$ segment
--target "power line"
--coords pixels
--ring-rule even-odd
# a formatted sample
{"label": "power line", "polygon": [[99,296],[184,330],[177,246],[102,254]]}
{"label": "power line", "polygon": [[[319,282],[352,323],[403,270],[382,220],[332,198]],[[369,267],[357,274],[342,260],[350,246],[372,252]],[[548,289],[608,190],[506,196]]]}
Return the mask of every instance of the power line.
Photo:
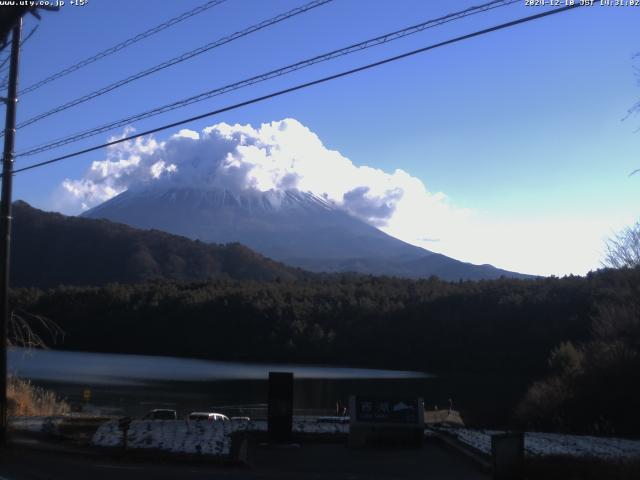
{"label": "power line", "polygon": [[58,106],[46,112],[37,115],[29,119],[18,124],[15,128],[19,129],[50,116],[98,97],[118,88],[177,64],[181,63],[203,53],[232,42],[238,39],[286,20],[290,18],[331,2],[334,0],[314,0],[309,3],[281,14],[242,30],[216,40],[200,47],[187,52],[154,66],[108,85],[99,89]]}
{"label": "power line", "polygon": [[274,70],[208,91],[134,115],[53,141],[43,145],[32,147],[17,154],[16,157],[29,156],[82,140],[132,123],[196,103],[217,96],[294,72],[313,65],[369,48],[417,33],[429,28],[493,9],[519,2],[521,0],[495,0],[488,3],[472,7],[393,32],[389,33],[308,59]]}
{"label": "power line", "polygon": [[[9,64],[7,63],[12,55],[8,54],[3,60],[0,64],[0,73],[1,73],[9,69]],[[20,42],[21,49],[24,45],[29,39],[37,30],[39,26],[40,25],[35,25],[26,37]],[[11,41],[7,43],[9,44],[6,46],[11,45],[12,41],[11,39]]]}
{"label": "power line", "polygon": [[[22,41],[21,40],[20,44],[21,49],[25,44],[34,34],[38,30],[39,25],[35,25]],[[12,55],[9,54],[0,64],[0,74],[9,69],[9,65],[7,63]],[[7,87],[9,78],[8,72],[0,83],[0,89]],[[12,41],[8,43],[11,44]]]}
{"label": "power line", "polygon": [[117,52],[183,21],[188,19],[220,4],[227,0],[211,0],[202,5],[181,14],[139,34],[104,50],[96,54],[66,68],[20,91],[18,95],[24,95],[80,69]]}
{"label": "power line", "polygon": [[291,87],[229,106],[175,122],[158,127],[144,132],[119,139],[61,156],[14,170],[14,174],[44,166],[87,153],[162,131],[215,115],[236,109],[290,93],[370,69],[444,46],[473,38],[482,35],[507,28],[580,7],[579,3],[540,13],[501,24],[441,42],[362,66]]}

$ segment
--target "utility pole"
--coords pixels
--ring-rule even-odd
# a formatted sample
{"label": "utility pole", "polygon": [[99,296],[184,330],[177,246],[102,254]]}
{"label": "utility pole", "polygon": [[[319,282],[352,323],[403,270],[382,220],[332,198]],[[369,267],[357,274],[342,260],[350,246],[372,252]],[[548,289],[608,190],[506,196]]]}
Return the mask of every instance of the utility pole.
{"label": "utility pole", "polygon": [[0,306],[1,310],[0,327],[0,445],[6,444],[7,421],[7,331],[11,316],[9,308],[10,256],[12,218],[11,214],[13,169],[15,136],[18,72],[22,25],[22,18],[20,17],[13,26],[8,89],[6,101],[6,116],[3,161],[1,202],[0,207],[0,240],[2,260],[0,267]]}

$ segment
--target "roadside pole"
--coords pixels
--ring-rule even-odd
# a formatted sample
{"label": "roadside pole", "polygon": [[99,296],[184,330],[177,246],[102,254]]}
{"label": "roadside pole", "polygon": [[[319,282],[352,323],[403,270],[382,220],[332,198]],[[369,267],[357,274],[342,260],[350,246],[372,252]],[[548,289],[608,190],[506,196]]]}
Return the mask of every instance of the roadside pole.
{"label": "roadside pole", "polygon": [[0,212],[0,235],[2,262],[0,266],[0,306],[1,310],[0,329],[0,445],[4,445],[6,441],[7,427],[7,330],[10,319],[9,302],[10,256],[12,219],[11,214],[12,191],[16,114],[18,73],[22,25],[22,17],[13,26],[8,89],[6,100],[6,113],[2,179],[2,186]]}

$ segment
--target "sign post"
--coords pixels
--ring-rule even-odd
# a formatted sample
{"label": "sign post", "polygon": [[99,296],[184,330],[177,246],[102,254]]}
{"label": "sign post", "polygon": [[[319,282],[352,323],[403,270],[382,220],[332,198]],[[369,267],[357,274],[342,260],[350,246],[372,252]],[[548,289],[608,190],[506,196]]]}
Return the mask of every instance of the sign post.
{"label": "sign post", "polygon": [[349,404],[350,410],[350,423],[349,446],[362,446],[379,443],[417,446],[422,444],[424,437],[424,404],[421,398],[410,399],[406,398],[383,398],[351,396]]}
{"label": "sign post", "polygon": [[122,441],[123,450],[127,450],[128,444],[128,440],[127,436],[130,425],[133,419],[130,417],[123,417],[118,420],[118,428],[122,431],[122,435],[123,443]]}
{"label": "sign post", "polygon": [[497,434],[491,435],[491,445],[493,469],[493,480],[516,480],[521,479],[523,475],[524,453],[524,434],[521,432],[508,432],[510,433]]}
{"label": "sign post", "polygon": [[292,439],[293,394],[293,373],[287,372],[269,372],[268,395],[268,431],[269,441],[273,443],[289,443]]}

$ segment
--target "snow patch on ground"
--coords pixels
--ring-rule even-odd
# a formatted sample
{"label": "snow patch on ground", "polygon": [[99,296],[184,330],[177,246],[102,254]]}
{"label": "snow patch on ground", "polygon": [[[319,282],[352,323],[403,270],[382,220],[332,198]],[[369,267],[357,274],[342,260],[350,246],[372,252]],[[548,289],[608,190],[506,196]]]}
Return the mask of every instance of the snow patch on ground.
{"label": "snow patch on ground", "polygon": [[[292,424],[292,429],[294,433],[317,434],[331,435],[336,434],[349,434],[349,423],[344,423],[340,420],[334,421],[336,422],[329,421],[328,417],[320,417],[319,419],[311,418],[313,419],[296,418],[294,417]],[[265,431],[266,429],[266,421],[265,423]]]}
{"label": "snow patch on ground", "polygon": [[8,419],[9,427],[13,430],[40,433],[49,433],[54,434],[58,432],[58,428],[62,421],[62,417],[38,417],[34,416],[32,417],[24,416],[26,417],[11,417]]}
{"label": "snow patch on ground", "polygon": [[[318,421],[316,417],[294,417],[292,421],[292,429],[293,433],[304,434],[338,435],[349,433],[349,424],[338,421],[332,422],[322,420]],[[268,429],[268,424],[266,420],[257,420],[249,422],[247,431],[259,431],[266,432]]]}
{"label": "snow patch on ground", "polygon": [[[548,456],[555,455],[575,457],[594,457],[602,459],[621,459],[640,458],[640,440],[558,434],[554,433],[526,432],[525,437],[525,455],[530,456]],[[442,427],[437,429],[455,437],[461,442],[489,455],[491,454],[491,434],[504,433],[500,431]]]}
{"label": "snow patch on ground", "polygon": [[[127,434],[127,449],[146,449],[166,451],[174,453],[197,454],[213,456],[229,456],[231,451],[231,434],[240,431],[247,431],[252,422],[240,421],[223,421],[215,422],[205,421],[165,420],[133,420],[130,424]],[[123,443],[123,433],[116,420],[106,422],[100,426],[94,435],[92,441],[93,445],[108,447],[121,447]]]}
{"label": "snow patch on ground", "polygon": [[[267,431],[267,420],[247,421],[235,420],[214,422],[208,421],[164,420],[133,420],[130,424],[127,434],[127,449],[150,449],[178,453],[193,454],[213,456],[229,456],[231,451],[231,435],[236,432]],[[343,434],[348,433],[349,425],[336,423],[321,423],[314,420],[294,419],[292,427],[294,433],[323,434]],[[123,447],[123,432],[119,427],[118,420],[111,420],[101,425],[93,436],[92,444],[96,446],[109,447]]]}
{"label": "snow patch on ground", "polygon": [[547,433],[527,433],[525,437],[525,449],[529,455],[556,455],[579,456],[592,456],[605,459],[634,458],[640,458],[640,440],[632,440],[616,438],[609,438],[586,436],[577,436]]}

